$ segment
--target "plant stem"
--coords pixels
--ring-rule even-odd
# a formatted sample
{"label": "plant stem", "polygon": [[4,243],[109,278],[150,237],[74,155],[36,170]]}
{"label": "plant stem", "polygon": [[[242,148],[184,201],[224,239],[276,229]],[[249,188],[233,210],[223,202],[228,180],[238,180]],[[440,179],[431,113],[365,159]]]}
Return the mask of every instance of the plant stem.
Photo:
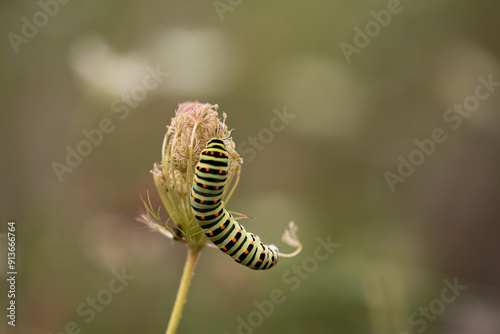
{"label": "plant stem", "polygon": [[168,325],[166,332],[166,334],[175,334],[181,318],[182,312],[186,299],[190,284],[196,265],[198,259],[200,254],[200,250],[193,248],[189,248],[188,253],[183,272],[179,288],[177,294],[175,302]]}

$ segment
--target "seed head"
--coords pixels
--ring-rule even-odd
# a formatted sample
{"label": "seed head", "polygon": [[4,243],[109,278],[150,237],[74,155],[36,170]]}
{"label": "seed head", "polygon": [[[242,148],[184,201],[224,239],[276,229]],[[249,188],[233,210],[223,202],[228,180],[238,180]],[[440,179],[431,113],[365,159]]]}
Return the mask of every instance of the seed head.
{"label": "seed head", "polygon": [[223,140],[226,146],[229,159],[228,180],[224,195],[225,202],[227,203],[238,183],[242,160],[235,149],[235,145],[231,137],[231,132],[225,124],[226,114],[220,120],[217,113],[218,105],[204,104],[196,102],[185,102],[180,105],[167,129],[162,148],[162,159],[160,163],[155,163],[152,172],[155,184],[158,191],[164,207],[170,216],[164,224],[160,219],[158,210],[154,210],[148,196],[148,202],[144,201],[146,212],[140,216],[139,220],[167,237],[186,243],[193,248],[202,248],[208,241],[194,219],[190,203],[190,192],[194,175],[194,169],[199,160],[200,153],[205,147],[207,142],[214,137]]}

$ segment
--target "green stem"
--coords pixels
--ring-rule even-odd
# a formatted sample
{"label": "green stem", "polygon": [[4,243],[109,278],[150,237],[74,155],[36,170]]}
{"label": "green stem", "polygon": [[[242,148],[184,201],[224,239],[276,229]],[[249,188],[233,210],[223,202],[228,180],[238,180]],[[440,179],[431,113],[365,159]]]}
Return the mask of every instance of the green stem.
{"label": "green stem", "polygon": [[177,294],[173,310],[169,321],[167,331],[166,329],[166,334],[175,334],[181,318],[182,312],[186,299],[190,284],[200,253],[200,249],[189,248],[187,257],[182,276],[179,288]]}

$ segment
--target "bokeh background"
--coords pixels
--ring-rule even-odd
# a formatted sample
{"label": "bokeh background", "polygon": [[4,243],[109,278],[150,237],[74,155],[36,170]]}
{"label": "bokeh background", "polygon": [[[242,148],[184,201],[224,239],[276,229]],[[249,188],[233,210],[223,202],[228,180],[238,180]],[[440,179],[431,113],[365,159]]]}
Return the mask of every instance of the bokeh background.
{"label": "bokeh background", "polygon": [[[17,325],[13,329],[2,315],[1,333],[63,333],[68,322],[75,321],[82,333],[163,333],[167,325],[186,254],[186,247],[149,230],[135,220],[141,209],[140,195],[154,187],[150,171],[154,162],[160,160],[163,135],[179,103],[186,101],[215,102],[226,115],[237,147],[270,126],[274,108],[295,115],[281,132],[276,132],[252,160],[246,153],[240,183],[229,208],[256,218],[243,221],[248,229],[259,234],[265,242],[281,245],[280,236],[290,220],[296,221],[305,248],[298,257],[284,260],[269,272],[252,272],[212,248],[202,251],[178,333],[238,333],[238,317],[245,319],[257,310],[254,301],[268,300],[273,289],[281,289],[287,299],[251,331],[255,333],[424,333],[500,334],[500,113],[500,91],[493,92],[455,131],[443,119],[444,112],[475,93],[479,75],[500,82],[500,3],[496,1],[400,1],[402,10],[347,62],[339,44],[354,44],[355,30],[374,20],[370,12],[387,9],[391,1],[329,1],[219,2],[219,14],[212,1],[73,1],[59,5],[57,12],[15,51],[8,33],[22,35],[23,17],[31,22],[42,7],[35,1],[3,1],[0,5],[2,73],[0,77],[1,188],[1,233],[5,233],[8,219],[17,220]],[[73,148],[84,138],[82,131],[97,128],[103,118],[111,119],[115,129],[60,182],[51,164],[65,161],[67,145]],[[397,173],[400,155],[406,158],[417,148],[413,140],[429,138],[435,128],[442,128],[448,138],[392,192],[383,173]],[[141,84],[149,66],[170,74],[122,120],[112,109],[114,101]],[[115,269],[136,277],[88,322],[75,309],[107,287]],[[329,237],[341,247],[299,280],[299,287],[293,292],[283,276],[295,266],[309,265],[320,237]],[[468,286],[451,304],[438,303],[446,280]],[[4,236],[0,244],[3,315],[6,307],[6,245]],[[432,305],[431,320],[415,325],[408,318]],[[151,190],[153,204],[160,205],[156,192]]]}

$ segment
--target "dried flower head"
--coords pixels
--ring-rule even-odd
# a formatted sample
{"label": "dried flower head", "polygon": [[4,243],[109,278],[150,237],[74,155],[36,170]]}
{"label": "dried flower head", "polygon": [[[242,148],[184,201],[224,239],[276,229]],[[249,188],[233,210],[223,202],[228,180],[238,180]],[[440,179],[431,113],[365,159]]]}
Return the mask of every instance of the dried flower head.
{"label": "dried flower head", "polygon": [[193,217],[190,201],[190,191],[194,174],[194,169],[199,160],[199,156],[209,140],[215,137],[223,140],[226,146],[229,158],[228,185],[225,190],[224,199],[228,202],[238,183],[242,161],[235,149],[235,145],[231,137],[231,132],[225,124],[226,114],[224,113],[221,121],[218,117],[218,105],[204,104],[196,102],[185,102],[180,105],[167,130],[162,148],[162,158],[161,163],[155,163],[152,172],[156,186],[164,206],[169,215],[168,221],[162,224],[159,214],[159,210],[154,210],[148,196],[148,202],[144,202],[147,212],[140,216],[140,221],[168,237],[186,243],[192,248],[202,248],[208,241]]}

